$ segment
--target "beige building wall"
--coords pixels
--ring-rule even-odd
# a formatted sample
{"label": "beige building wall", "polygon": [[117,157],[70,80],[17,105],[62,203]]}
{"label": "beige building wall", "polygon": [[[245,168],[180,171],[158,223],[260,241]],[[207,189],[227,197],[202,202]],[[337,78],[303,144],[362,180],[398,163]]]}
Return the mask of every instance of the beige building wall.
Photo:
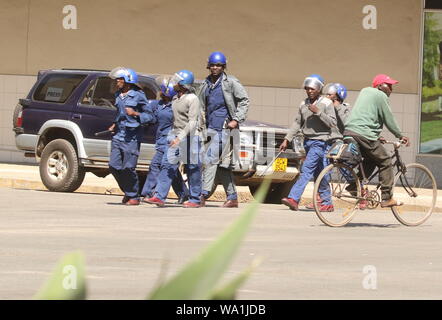
{"label": "beige building wall", "polygon": [[26,97],[36,80],[36,76],[0,75],[0,162],[10,162],[31,163],[35,163],[34,158],[25,158],[23,152],[17,150],[15,143],[15,134],[12,130],[13,113],[18,101],[18,99]]}
{"label": "beige building wall", "polygon": [[213,0],[132,0],[124,2],[113,0],[0,0],[0,34],[5,45],[0,52],[0,74],[18,74],[35,75],[39,69],[68,67],[109,69],[120,65],[129,66],[141,72],[152,73],[171,73],[184,68],[194,71],[199,79],[206,74],[205,65],[208,54],[215,50],[223,51],[229,59],[228,67],[245,85],[293,88],[299,88],[305,75],[319,72],[327,81],[342,82],[351,90],[359,90],[368,84],[376,73],[386,73],[400,80],[397,90],[402,93],[418,94],[420,35],[422,0],[317,0],[313,2],[305,0],[274,0],[270,1],[242,0],[225,0],[221,2]]}
{"label": "beige building wall", "polygon": [[[287,126],[292,122],[298,105],[305,93],[300,89],[304,77],[312,73],[319,73],[329,82],[340,81],[350,89],[348,101],[353,104],[359,90],[369,84],[376,73],[387,73],[400,81],[391,97],[392,107],[401,129],[417,143],[406,151],[406,161],[414,160],[416,154],[420,112],[419,93],[419,60],[422,5],[422,0],[332,0],[281,0],[265,1],[245,0],[237,1],[189,0],[185,1],[133,0],[124,2],[113,0],[0,0],[0,34],[4,44],[0,53],[0,161],[17,162],[33,162],[16,151],[12,126],[12,114],[19,97],[24,97],[35,81],[38,70],[54,68],[73,68],[110,69],[116,66],[127,66],[144,73],[172,73],[184,68],[194,71],[198,79],[207,75],[205,67],[208,54],[215,50],[223,51],[228,56],[228,71],[237,76],[246,87],[251,99],[249,118]],[[374,6],[377,15],[371,17],[364,9],[367,5]],[[376,26],[376,29],[364,29],[363,21]]]}

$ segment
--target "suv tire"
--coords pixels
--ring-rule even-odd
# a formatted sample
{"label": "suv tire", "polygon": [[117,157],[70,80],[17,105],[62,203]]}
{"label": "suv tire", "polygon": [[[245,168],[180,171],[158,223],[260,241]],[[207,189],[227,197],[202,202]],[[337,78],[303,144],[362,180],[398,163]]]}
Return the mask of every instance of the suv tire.
{"label": "suv tire", "polygon": [[69,141],[62,139],[57,139],[48,143],[43,150],[40,163],[40,176],[43,183],[48,190],[59,192],[72,192],[79,188],[83,181],[85,176],[85,170],[79,166],[79,163],[76,150]]}

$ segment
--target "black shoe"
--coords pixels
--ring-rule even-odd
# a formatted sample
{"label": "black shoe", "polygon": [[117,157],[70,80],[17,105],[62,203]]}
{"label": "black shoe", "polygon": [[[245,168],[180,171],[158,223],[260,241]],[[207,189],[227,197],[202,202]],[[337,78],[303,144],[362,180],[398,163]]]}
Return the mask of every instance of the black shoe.
{"label": "black shoe", "polygon": [[201,207],[205,207],[206,199],[204,195],[201,195],[200,199],[200,203]]}
{"label": "black shoe", "polygon": [[187,201],[188,201],[189,197],[188,199],[188,196],[183,196],[179,197],[179,198],[177,202],[177,204],[182,204]]}
{"label": "black shoe", "polygon": [[356,183],[352,182],[348,184],[345,188],[345,190],[351,194],[353,196],[357,196],[357,190]]}
{"label": "black shoe", "polygon": [[121,200],[122,204],[126,204],[131,198],[130,197],[125,195],[122,200],[122,202]]}

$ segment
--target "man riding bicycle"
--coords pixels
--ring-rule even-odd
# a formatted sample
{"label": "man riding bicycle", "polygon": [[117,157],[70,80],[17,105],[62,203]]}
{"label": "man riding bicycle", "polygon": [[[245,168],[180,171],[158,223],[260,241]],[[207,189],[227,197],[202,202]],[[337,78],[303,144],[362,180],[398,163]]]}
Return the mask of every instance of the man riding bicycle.
{"label": "man riding bicycle", "polygon": [[[409,138],[402,135],[401,131],[396,122],[391,110],[388,98],[393,90],[393,85],[399,82],[384,74],[379,74],[374,77],[371,87],[367,87],[362,89],[357,99],[350,115],[347,119],[345,123],[344,137],[352,137],[359,145],[363,159],[363,167],[367,177],[373,172],[376,166],[379,167],[379,176],[382,202],[381,207],[390,207],[404,204],[394,199],[392,190],[394,182],[394,175],[390,156],[382,144],[383,139],[380,135],[385,124],[388,130],[401,140],[408,146],[410,145]],[[356,184],[350,184],[347,188],[348,191],[356,190]],[[362,180],[361,172],[360,171],[359,175]]]}

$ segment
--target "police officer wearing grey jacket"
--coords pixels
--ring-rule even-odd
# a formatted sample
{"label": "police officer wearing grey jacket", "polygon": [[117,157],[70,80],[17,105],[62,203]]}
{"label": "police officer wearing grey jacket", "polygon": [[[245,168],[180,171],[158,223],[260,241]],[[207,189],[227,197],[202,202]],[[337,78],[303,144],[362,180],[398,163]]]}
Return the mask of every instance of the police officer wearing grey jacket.
{"label": "police officer wearing grey jacket", "polygon": [[[323,92],[326,97],[332,101],[335,110],[336,120],[336,125],[332,126],[331,129],[329,142],[328,144],[330,145],[339,139],[343,139],[344,124],[350,114],[351,108],[350,104],[344,102],[347,96],[347,90],[345,86],[339,83],[329,83],[324,87]],[[314,209],[314,205],[312,201],[311,203],[306,204],[306,209]],[[329,164],[328,159],[324,156],[323,163],[324,161],[323,167],[325,167]],[[324,194],[323,188],[327,186],[321,184],[320,188],[319,193]],[[362,200],[359,204],[360,209],[365,209],[363,201]],[[322,199],[318,196],[317,200],[322,204]]]}
{"label": "police officer wearing grey jacket", "polygon": [[351,105],[343,101],[347,98],[347,90],[345,86],[339,83],[330,83],[324,87],[323,91],[326,97],[333,101],[333,105],[335,108],[337,125],[331,128],[331,138],[332,142],[336,139],[343,139],[344,125],[351,111]]}
{"label": "police officer wearing grey jacket", "polygon": [[227,60],[225,56],[222,52],[214,52],[209,55],[207,67],[210,71],[210,75],[206,79],[200,88],[198,94],[201,103],[203,107],[202,126],[206,131],[206,144],[203,170],[202,199],[203,203],[208,197],[212,189],[218,172],[218,177],[222,184],[227,196],[227,201],[221,206],[231,208],[238,207],[238,199],[232,171],[232,147],[230,143],[230,138],[234,129],[238,129],[240,124],[246,119],[249,106],[249,99],[246,91],[237,78],[226,74],[225,71]]}
{"label": "police officer wearing grey jacket", "polygon": [[[280,201],[292,210],[298,210],[299,203],[302,195],[307,185],[311,178],[316,178],[324,167],[324,158],[328,149],[331,135],[331,129],[337,126],[336,115],[333,104],[331,100],[321,95],[324,84],[324,79],[319,75],[313,74],[305,78],[303,85],[308,98],[301,102],[299,109],[294,122],[290,128],[288,133],[280,146],[280,150],[286,150],[289,143],[297,132],[301,130],[305,138],[304,143],[304,147],[306,151],[306,157],[302,167],[300,176],[295,183],[290,191],[289,195]],[[330,191],[324,184],[320,189],[322,203],[321,201],[320,211],[332,211],[334,210],[330,195]]]}

